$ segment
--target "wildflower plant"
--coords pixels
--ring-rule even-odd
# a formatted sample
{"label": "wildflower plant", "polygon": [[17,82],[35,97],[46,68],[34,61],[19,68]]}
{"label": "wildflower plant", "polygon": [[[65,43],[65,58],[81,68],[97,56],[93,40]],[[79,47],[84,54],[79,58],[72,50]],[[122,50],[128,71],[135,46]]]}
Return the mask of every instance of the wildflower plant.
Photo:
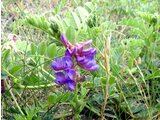
{"label": "wildflower plant", "polygon": [[73,107],[75,118],[77,120],[81,119],[80,118],[80,113],[86,104],[83,99],[84,98],[78,99],[77,91],[78,93],[78,87],[76,90],[75,89],[76,85],[77,83],[78,85],[78,81],[81,81],[81,78],[79,76],[79,72],[77,68],[77,65],[81,68],[91,72],[96,71],[99,67],[100,66],[96,64],[96,61],[94,57],[96,53],[96,49],[94,48],[90,48],[84,49],[84,47],[91,45],[92,41],[93,40],[90,40],[86,42],[82,42],[76,43],[73,45],[68,41],[65,35],[65,33],[62,33],[60,37],[60,39],[62,43],[66,48],[66,50],[64,56],[60,58],[55,58],[53,62],[52,61],[51,66],[55,71],[54,76],[55,74],[56,80],[55,78],[55,83],[61,85],[65,85],[66,89],[70,91],[74,91],[75,90],[75,97],[74,98],[71,102],[72,107]]}
{"label": "wildflower plant", "polygon": [[88,71],[96,71],[99,67],[100,66],[96,64],[96,61],[94,57],[96,53],[96,49],[94,48],[92,48],[84,49],[84,47],[91,45],[92,41],[93,40],[90,40],[86,42],[82,42],[76,43],[73,45],[68,41],[65,35],[65,33],[62,33],[60,37],[60,39],[62,43],[66,48],[65,54],[64,57],[60,58],[55,58],[55,60],[51,63],[51,67],[56,71],[55,74],[56,79],[55,82],[56,83],[60,85],[65,85],[67,90],[73,91],[76,85],[76,84],[80,79],[78,76],[78,72],[76,69],[76,65],[77,65],[82,68]]}

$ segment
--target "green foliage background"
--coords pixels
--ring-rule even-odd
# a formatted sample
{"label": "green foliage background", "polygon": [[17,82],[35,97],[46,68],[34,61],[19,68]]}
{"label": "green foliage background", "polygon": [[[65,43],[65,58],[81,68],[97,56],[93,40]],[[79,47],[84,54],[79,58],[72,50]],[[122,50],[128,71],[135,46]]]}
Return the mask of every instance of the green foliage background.
{"label": "green foliage background", "polygon": [[[1,56],[2,66],[1,77],[5,80],[6,92],[1,96],[2,104],[2,119],[33,120],[41,119],[45,120],[52,119],[68,119],[72,118],[74,109],[70,106],[74,106],[74,93],[68,92],[64,92],[62,87],[54,84],[54,78],[52,69],[50,68],[50,64],[53,60],[53,58],[63,56],[65,49],[60,42],[59,36],[62,32],[66,32],[67,39],[72,43],[86,41],[92,38],[93,42],[93,47],[96,47],[97,51],[96,59],[99,65],[101,66],[99,70],[93,73],[82,70],[80,72],[80,76],[86,76],[87,80],[78,85],[79,90],[78,95],[79,104],[79,109],[81,112],[81,119],[99,119],[105,91],[106,80],[108,76],[106,76],[104,54],[104,49],[102,40],[102,36],[104,34],[106,42],[110,33],[112,33],[109,57],[110,71],[110,78],[108,82],[108,97],[104,115],[106,119],[118,119],[116,120],[138,119],[157,120],[160,113],[160,0],[92,0],[89,2],[86,0],[75,0],[71,1],[67,0],[56,1],[48,0],[48,2],[40,0],[33,1],[29,0],[25,1],[12,1],[6,0],[1,3],[2,13],[2,35]],[[17,34],[17,39],[15,47],[9,42],[8,37],[9,34]],[[9,75],[13,86],[11,88],[7,80]]]}

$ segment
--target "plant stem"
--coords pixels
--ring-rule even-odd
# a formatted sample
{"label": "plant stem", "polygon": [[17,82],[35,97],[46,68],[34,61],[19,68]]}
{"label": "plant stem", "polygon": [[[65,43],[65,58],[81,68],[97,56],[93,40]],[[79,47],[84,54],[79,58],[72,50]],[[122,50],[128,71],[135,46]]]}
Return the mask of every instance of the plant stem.
{"label": "plant stem", "polygon": [[97,115],[100,116],[100,113],[89,106],[87,104],[86,107]]}
{"label": "plant stem", "polygon": [[72,115],[71,111],[70,113],[65,113],[55,116],[54,115],[54,119],[58,119],[67,117]]}
{"label": "plant stem", "polygon": [[77,93],[78,95],[78,85],[76,85],[75,92],[75,98],[74,102],[76,103],[76,106],[73,106],[74,114],[74,116],[75,120],[80,120],[79,109],[78,111],[79,107],[79,103]]}
{"label": "plant stem", "polygon": [[125,96],[123,93],[122,89],[121,88],[121,87],[117,81],[116,82],[117,85],[119,90],[120,90],[120,94],[121,94],[128,109],[132,117],[133,119],[134,117],[134,116],[129,105]]}
{"label": "plant stem", "polygon": [[[15,83],[19,85],[17,86],[22,89],[38,89],[48,87],[56,86],[56,84],[54,83],[45,84],[32,86],[28,86],[22,85],[17,83]],[[4,68],[2,68],[8,75],[14,79],[18,80],[19,82],[20,80],[14,76]],[[49,74],[48,72],[43,69],[41,70],[47,74]],[[49,75],[51,76],[49,77],[53,77],[51,78],[55,79],[54,76]]]}
{"label": "plant stem", "polygon": [[129,69],[128,70],[128,71],[131,76],[135,82],[137,87],[139,90],[142,97],[144,97],[145,103],[146,101],[146,106],[148,114],[149,114],[149,118],[151,118],[151,113],[149,109],[149,105],[148,107],[149,104],[147,98],[147,97],[142,86],[138,84],[137,80],[133,75]]}
{"label": "plant stem", "polygon": [[104,38],[104,33],[102,36],[103,45],[104,49],[105,65],[106,71],[106,77],[107,77],[106,81],[105,94],[104,98],[104,102],[101,108],[101,120],[105,119],[104,118],[103,116],[104,116],[105,109],[108,96],[108,82],[110,78],[110,74],[109,59],[109,53],[110,47],[111,33],[110,34],[108,38],[107,44],[107,46],[105,41]]}
{"label": "plant stem", "polygon": [[49,84],[45,84],[32,86],[27,86],[19,84],[18,85],[19,88],[24,89],[39,89],[49,87],[55,86],[55,83],[51,83]]}
{"label": "plant stem", "polygon": [[7,88],[8,88],[11,95],[19,111],[23,116],[24,114],[21,109],[18,103],[17,102],[15,97],[13,93],[12,94],[12,89],[10,89],[10,87],[8,83],[7,84],[7,80],[4,80],[6,84]]}

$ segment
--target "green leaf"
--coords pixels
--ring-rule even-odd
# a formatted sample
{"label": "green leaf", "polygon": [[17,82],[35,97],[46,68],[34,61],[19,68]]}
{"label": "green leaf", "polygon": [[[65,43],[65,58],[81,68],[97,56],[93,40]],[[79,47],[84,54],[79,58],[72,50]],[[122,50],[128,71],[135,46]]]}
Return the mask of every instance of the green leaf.
{"label": "green leaf", "polygon": [[28,82],[26,83],[30,85],[34,84],[35,86],[36,82],[38,85],[39,81],[39,77],[33,73],[31,73],[31,75],[26,76],[25,81]]}
{"label": "green leaf", "polygon": [[130,56],[128,59],[128,64],[129,68],[132,68],[133,67],[134,59]]}
{"label": "green leaf", "polygon": [[76,31],[75,30],[71,25],[70,28],[69,26],[66,32],[66,35],[67,39],[73,42],[74,42],[75,38]]}
{"label": "green leaf", "polygon": [[149,79],[156,80],[155,78],[160,78],[160,70],[155,70],[155,72],[154,70],[152,74],[147,74],[146,78],[144,79],[147,80],[151,80]]}
{"label": "green leaf", "polygon": [[45,41],[41,41],[43,42],[39,43],[38,48],[38,52],[40,55],[44,55],[44,54],[46,50],[46,46],[47,48],[46,43]]}
{"label": "green leaf", "polygon": [[13,66],[13,67],[10,71],[11,74],[13,74],[20,70],[23,66],[24,65],[15,65],[17,66]]}
{"label": "green leaf", "polygon": [[77,9],[82,22],[83,23],[87,21],[85,20],[87,20],[89,16],[89,12],[84,8],[82,7],[78,7]]}
{"label": "green leaf", "polygon": [[72,93],[68,91],[68,92],[65,93],[62,97],[60,101],[62,102],[66,102],[71,94]]}
{"label": "green leaf", "polygon": [[41,29],[41,30],[50,34],[51,34],[49,31],[50,25],[49,21],[43,16],[33,15],[35,16],[32,15],[31,17],[31,15],[27,17],[25,21],[25,23],[30,25],[34,27],[35,28]]}
{"label": "green leaf", "polygon": [[79,113],[83,110],[86,104],[87,103],[81,100],[80,102],[79,100],[80,104],[79,109]]}
{"label": "green leaf", "polygon": [[111,85],[115,83],[116,81],[115,77],[110,77],[109,81],[109,85]]}
{"label": "green leaf", "polygon": [[30,48],[31,46],[31,52],[33,56],[35,54],[37,50],[37,46],[33,43],[31,43]]}
{"label": "green leaf", "polygon": [[92,2],[86,2],[85,5],[86,9],[90,11],[93,11],[94,9],[94,4],[93,6]]}
{"label": "green leaf", "polygon": [[7,68],[9,68],[11,64],[13,61],[11,54],[11,50],[10,49],[6,49],[8,50],[3,51],[2,56],[2,65]]}
{"label": "green leaf", "polygon": [[113,75],[118,76],[116,75],[120,75],[119,74],[120,69],[118,64],[114,64],[112,67],[113,73]]}
{"label": "green leaf", "polygon": [[102,84],[106,84],[107,78],[106,77],[102,77],[101,80]]}
{"label": "green leaf", "polygon": [[75,12],[71,12],[74,19],[74,21],[76,25],[77,28],[79,29],[81,25],[80,19],[79,18]]}
{"label": "green leaf", "polygon": [[46,20],[44,16],[42,17],[41,18],[41,24],[42,28],[46,29],[46,31],[49,27],[49,24],[47,20]]}
{"label": "green leaf", "polygon": [[56,44],[53,43],[51,44],[47,47],[47,56],[52,59],[53,59],[57,52],[57,48]]}
{"label": "green leaf", "polygon": [[7,60],[7,59],[9,55],[10,51],[10,49],[8,49],[4,51],[2,55],[2,62],[8,61]]}
{"label": "green leaf", "polygon": [[16,46],[18,50],[23,51],[29,51],[30,49],[29,45],[28,45],[27,41],[25,41],[17,40],[16,42]]}
{"label": "green leaf", "polygon": [[48,100],[49,104],[55,104],[57,99],[57,95],[53,93],[54,94],[52,94],[48,96]]}
{"label": "green leaf", "polygon": [[128,38],[130,39],[124,39],[123,38],[122,43],[127,45],[128,48],[132,47],[131,48],[143,47],[145,45],[145,41],[142,39]]}
{"label": "green leaf", "polygon": [[15,120],[26,120],[26,117],[18,114],[15,114],[14,117]]}
{"label": "green leaf", "polygon": [[87,95],[88,91],[86,88],[82,87],[81,92],[81,99],[82,99]]}

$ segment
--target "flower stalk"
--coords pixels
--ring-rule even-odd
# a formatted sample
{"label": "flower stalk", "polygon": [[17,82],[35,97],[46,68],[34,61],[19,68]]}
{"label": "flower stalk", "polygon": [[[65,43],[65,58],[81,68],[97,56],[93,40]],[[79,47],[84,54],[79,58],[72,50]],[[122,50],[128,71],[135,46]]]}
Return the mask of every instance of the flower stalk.
{"label": "flower stalk", "polygon": [[104,118],[103,116],[104,116],[105,109],[107,102],[106,104],[108,97],[108,82],[110,78],[110,73],[109,58],[110,46],[111,36],[111,32],[110,34],[107,41],[107,46],[106,44],[104,36],[104,34],[102,34],[102,39],[104,50],[104,57],[105,61],[106,75],[107,79],[106,80],[106,84],[105,91],[104,102],[101,108],[101,120],[105,119]]}

